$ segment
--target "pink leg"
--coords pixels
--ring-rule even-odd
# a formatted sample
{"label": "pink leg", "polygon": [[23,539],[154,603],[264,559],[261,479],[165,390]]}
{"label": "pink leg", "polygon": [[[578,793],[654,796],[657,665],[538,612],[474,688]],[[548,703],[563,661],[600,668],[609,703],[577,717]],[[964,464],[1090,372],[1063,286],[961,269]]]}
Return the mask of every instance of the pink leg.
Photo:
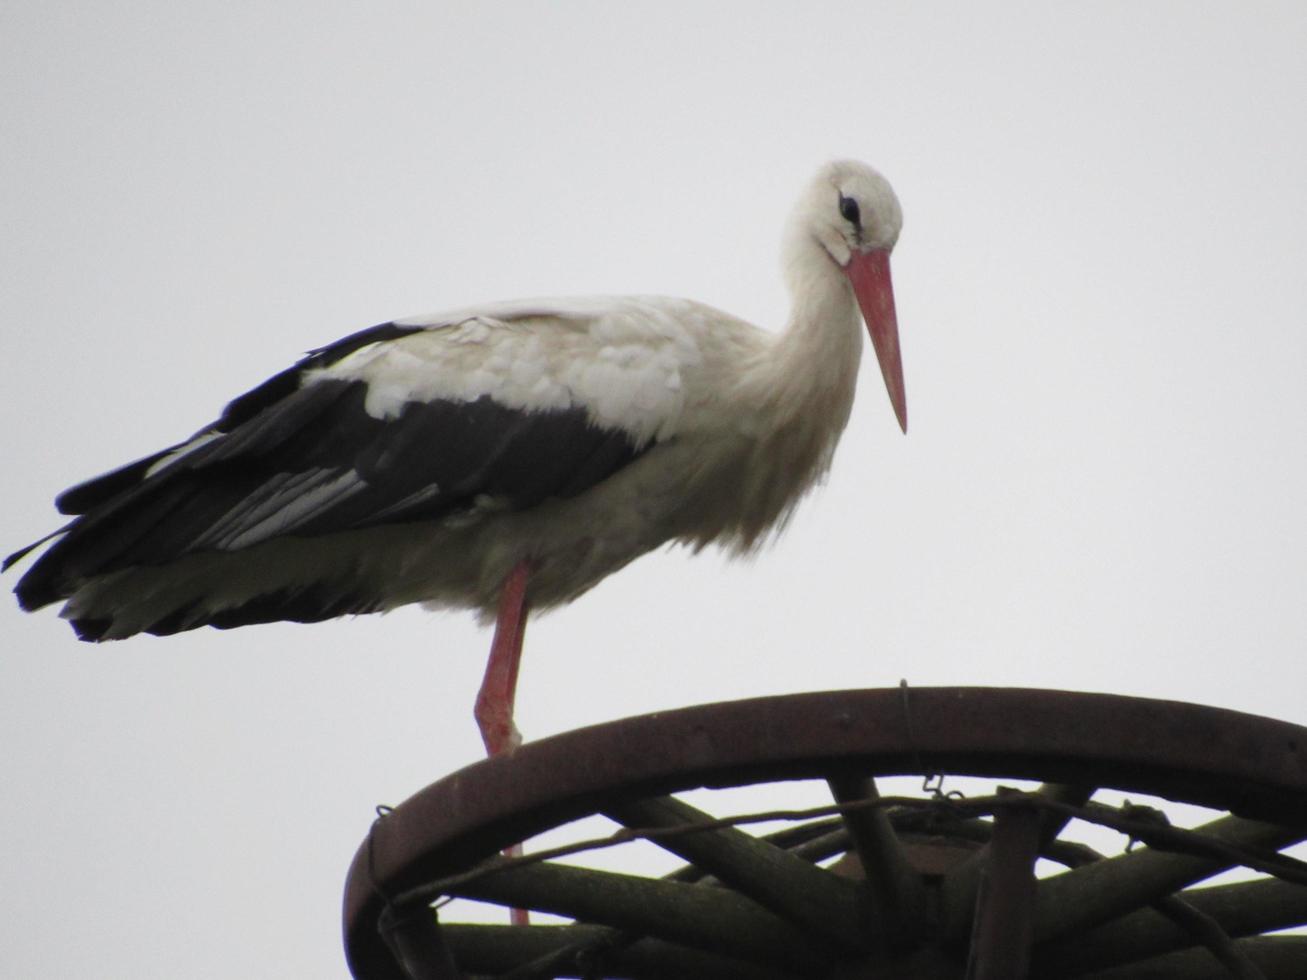
{"label": "pink leg", "polygon": [[522,742],[513,720],[516,687],[527,616],[526,590],[532,567],[526,560],[515,565],[505,580],[501,593],[493,642],[482,685],[477,698],[474,712],[488,755],[495,756],[514,749]]}
{"label": "pink leg", "polygon": [[[531,571],[530,563],[522,560],[512,569],[503,585],[489,660],[474,711],[488,755],[492,757],[515,749],[521,742],[521,736],[513,722],[515,694],[527,616],[526,590]],[[529,925],[528,910],[513,908],[509,911],[512,925]],[[521,843],[504,850],[507,856],[522,855]]]}

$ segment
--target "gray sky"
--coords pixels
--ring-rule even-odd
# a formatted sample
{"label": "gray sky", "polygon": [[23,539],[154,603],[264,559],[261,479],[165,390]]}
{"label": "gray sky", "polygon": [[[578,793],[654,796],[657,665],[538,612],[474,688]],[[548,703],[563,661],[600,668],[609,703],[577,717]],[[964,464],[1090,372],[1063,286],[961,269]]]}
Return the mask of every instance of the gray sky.
{"label": "gray sky", "polygon": [[[830,477],[775,547],[750,564],[671,551],[648,557],[528,630],[518,718],[528,738],[652,710],[756,695],[898,683],[1012,685],[1104,691],[1196,701],[1301,721],[1307,625],[1307,275],[1306,7],[1301,4],[997,4],[983,10],[883,4],[628,4],[8,3],[0,13],[0,285],[7,364],[0,537],[5,552],[52,529],[57,490],[192,433],[233,397],[319,343],[393,317],[518,296],[628,292],[685,294],[775,328],[787,313],[777,260],[782,221],[805,179],[828,157],[857,156],[884,171],[904,202],[905,230],[893,260],[912,430],[902,437],[868,357],[858,402]],[[0,837],[6,841],[0,964],[9,976],[253,977],[344,976],[337,923],[343,875],[378,802],[394,803],[481,754],[470,710],[490,638],[465,614],[400,613],[308,627],[282,625],[86,647],[50,612],[27,617],[0,604]]]}

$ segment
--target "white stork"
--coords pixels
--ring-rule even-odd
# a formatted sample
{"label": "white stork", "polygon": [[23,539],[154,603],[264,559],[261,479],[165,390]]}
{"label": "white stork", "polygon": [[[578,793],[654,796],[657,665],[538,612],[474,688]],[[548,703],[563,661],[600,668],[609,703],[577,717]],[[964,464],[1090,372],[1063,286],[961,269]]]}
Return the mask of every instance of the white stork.
{"label": "white stork", "polygon": [[902,227],[899,203],[885,178],[864,164],[842,160],[823,167],[799,200],[785,238],[784,267],[794,304],[786,329],[775,335],[696,301],[658,297],[565,299],[498,304],[380,324],[318,349],[229,404],[217,421],[186,441],[63,492],[55,503],[73,521],[4,561],[4,569],[46,541],[53,541],[14,588],[26,611],[59,601],[79,638],[94,641],[277,621],[311,622],[421,603],[430,607],[472,607],[497,627],[475,713],[489,752],[496,755],[521,741],[511,718],[526,612],[567,603],[637,557],[671,540],[698,548],[713,541],[740,555],[754,549],[826,470],[850,412],[862,347],[859,306],[900,426],[906,431],[906,406],[888,258]]}

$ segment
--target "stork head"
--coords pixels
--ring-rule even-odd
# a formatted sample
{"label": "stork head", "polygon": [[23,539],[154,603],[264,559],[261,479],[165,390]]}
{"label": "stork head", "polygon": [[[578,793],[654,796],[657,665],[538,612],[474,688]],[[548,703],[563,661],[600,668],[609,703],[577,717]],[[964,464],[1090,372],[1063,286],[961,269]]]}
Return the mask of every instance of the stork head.
{"label": "stork head", "polygon": [[[788,263],[793,276],[805,263],[805,259],[817,251],[822,264],[828,268],[827,259],[842,271],[862,313],[900,429],[906,432],[906,402],[889,258],[903,225],[899,202],[887,180],[875,170],[860,162],[844,160],[827,164],[812,181],[796,209],[791,227],[791,255]],[[820,248],[811,248],[814,241]]]}

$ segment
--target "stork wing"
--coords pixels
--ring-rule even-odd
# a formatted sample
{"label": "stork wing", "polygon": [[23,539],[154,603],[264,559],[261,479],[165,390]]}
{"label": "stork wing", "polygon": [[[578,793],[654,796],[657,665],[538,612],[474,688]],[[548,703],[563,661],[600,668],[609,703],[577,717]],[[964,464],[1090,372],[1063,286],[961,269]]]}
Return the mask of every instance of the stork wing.
{"label": "stork wing", "polygon": [[[584,319],[543,319],[533,306],[517,317],[439,318],[371,327],[318,350],[229,404],[219,420],[190,440],[70,489],[58,498],[59,509],[78,516],[19,582],[15,590],[24,608],[32,609],[67,596],[87,579],[137,565],[160,565],[198,551],[237,551],[282,535],[308,537],[386,524],[436,520],[470,520],[485,511],[527,508],[547,498],[577,495],[619,470],[667,434],[675,400],[649,410],[639,385],[668,392],[666,352],[645,343],[646,358],[608,365]],[[591,368],[577,376],[578,344]]]}

